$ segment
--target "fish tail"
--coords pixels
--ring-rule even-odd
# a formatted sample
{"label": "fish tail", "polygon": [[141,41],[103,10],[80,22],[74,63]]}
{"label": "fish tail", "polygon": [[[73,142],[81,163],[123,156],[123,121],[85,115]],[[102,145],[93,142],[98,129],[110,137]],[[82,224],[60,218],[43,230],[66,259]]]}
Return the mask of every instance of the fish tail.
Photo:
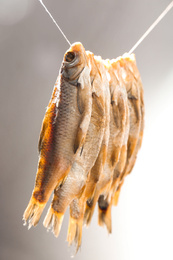
{"label": "fish tail", "polygon": [[23,219],[25,222],[26,225],[28,220],[28,226],[29,230],[32,226],[36,226],[38,223],[44,208],[49,198],[53,188],[52,187],[48,189],[47,191],[45,187],[44,189],[41,188],[36,184],[31,198],[25,211],[23,217]]}
{"label": "fish tail", "polygon": [[91,219],[91,208],[88,204],[87,202],[86,205],[84,217],[84,222],[88,227],[90,225]]}
{"label": "fish tail", "polygon": [[89,199],[86,203],[86,205],[84,217],[84,223],[88,226],[90,225],[92,218],[92,217],[94,213],[94,211],[96,204],[98,196],[94,196],[93,200],[92,198],[90,202]]}
{"label": "fish tail", "polygon": [[62,213],[57,212],[51,207],[50,207],[44,220],[43,224],[44,226],[47,230],[48,232],[51,228],[52,230],[52,231],[55,236],[55,237],[59,237],[58,236],[60,232],[64,216],[64,214]]}
{"label": "fish tail", "polygon": [[101,227],[102,226],[106,225],[106,227],[108,231],[108,233],[111,233],[112,232],[112,228],[111,213],[111,205],[112,207],[111,203],[105,206],[108,206],[106,207],[102,207],[99,203],[98,208],[98,223]]}
{"label": "fish tail", "polygon": [[[24,224],[27,224],[27,220],[28,222],[28,228],[31,228],[32,226],[36,226],[39,221],[40,218],[44,208],[53,190],[57,184],[58,183],[62,182],[64,175],[58,182],[56,177],[55,175],[54,177],[52,172],[52,177],[49,173],[49,171],[43,171],[41,167],[41,163],[39,163],[39,165],[36,178],[35,187],[33,191],[32,196],[23,216]],[[61,175],[61,171],[60,170],[58,173],[60,172]]]}
{"label": "fish tail", "polygon": [[81,245],[82,237],[82,233],[83,219],[81,218],[76,219],[71,216],[70,215],[68,230],[67,236],[67,240],[69,244],[69,245],[73,245],[71,244],[74,243],[76,247],[76,254],[79,249]]}
{"label": "fish tail", "polygon": [[45,203],[41,203],[32,197],[31,197],[30,201],[23,215],[24,225],[26,225],[28,220],[28,228],[29,230],[32,226],[36,226],[38,223],[42,213],[45,206]]}
{"label": "fish tail", "polygon": [[92,198],[94,195],[96,190],[96,186],[99,180],[99,178],[103,170],[106,159],[107,150],[107,146],[104,144],[102,144],[102,146],[100,150],[99,154],[94,165],[91,170],[89,177],[89,180],[86,186],[85,192],[85,196],[88,200],[88,198]]}

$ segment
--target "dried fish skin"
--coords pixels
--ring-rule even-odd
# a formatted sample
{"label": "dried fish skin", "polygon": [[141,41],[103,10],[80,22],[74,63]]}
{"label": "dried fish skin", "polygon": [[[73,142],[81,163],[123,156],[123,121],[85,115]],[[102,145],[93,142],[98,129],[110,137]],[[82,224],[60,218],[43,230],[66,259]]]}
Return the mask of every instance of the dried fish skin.
{"label": "dried fish skin", "polygon": [[[42,126],[39,143],[39,161],[34,190],[30,201],[23,217],[25,221],[29,220],[29,226],[35,226],[38,222],[44,207],[50,196],[54,188],[61,183],[68,173],[76,156],[80,151],[85,140],[91,116],[92,101],[90,77],[90,67],[87,60],[85,51],[81,43],[74,43],[64,56],[64,58],[56,84],[43,121]],[[78,99],[79,95],[81,103],[79,108]]]}

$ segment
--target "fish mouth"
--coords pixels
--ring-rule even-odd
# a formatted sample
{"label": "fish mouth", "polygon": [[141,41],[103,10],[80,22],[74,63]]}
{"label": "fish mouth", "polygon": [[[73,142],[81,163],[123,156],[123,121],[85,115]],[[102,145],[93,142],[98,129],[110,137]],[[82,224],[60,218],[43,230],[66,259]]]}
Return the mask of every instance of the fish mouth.
{"label": "fish mouth", "polygon": [[85,50],[82,44],[78,42],[72,45],[69,50],[65,53],[63,62],[62,64],[61,73],[64,79],[73,84],[73,85],[77,85],[77,81],[80,75],[87,63],[87,58]]}

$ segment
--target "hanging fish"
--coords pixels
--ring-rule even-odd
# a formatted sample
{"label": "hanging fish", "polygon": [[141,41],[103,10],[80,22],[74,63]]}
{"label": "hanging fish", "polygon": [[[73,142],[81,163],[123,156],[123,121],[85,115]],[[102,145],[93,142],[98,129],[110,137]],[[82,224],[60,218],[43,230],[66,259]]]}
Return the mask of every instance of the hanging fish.
{"label": "hanging fish", "polygon": [[[109,102],[108,81],[105,74],[104,76],[104,65],[102,64],[100,59],[96,59],[92,53],[86,51],[87,62],[91,68],[90,72],[90,76],[88,80],[91,84],[92,93],[90,93],[92,100],[92,109],[91,116],[88,129],[85,140],[80,152],[77,155],[69,173],[65,180],[61,185],[56,187],[54,191],[54,195],[52,203],[44,222],[44,226],[48,229],[52,227],[54,234],[58,236],[61,226],[63,217],[66,210],[69,205],[74,199],[78,199],[81,195],[85,189],[86,183],[88,176],[89,172],[93,166],[98,156],[102,142],[106,126],[109,130],[107,121],[109,120],[107,113],[110,101]],[[75,208],[75,213],[71,204],[70,224],[69,229],[69,236],[72,235],[70,230],[74,230],[74,228],[78,231],[79,237],[81,237],[82,225],[77,225],[84,222],[81,214],[80,218],[80,222],[78,214],[76,215],[76,205]],[[80,96],[78,96],[78,105],[82,108],[81,103]],[[76,218],[77,216],[77,220],[76,225],[79,227],[74,227]],[[75,48],[73,46],[69,51]],[[107,139],[110,137],[107,135]],[[76,238],[75,232],[73,232],[75,236]]]}
{"label": "hanging fish", "polygon": [[[108,151],[106,161],[102,173],[96,186],[96,188],[93,194],[93,198],[87,201],[87,205],[85,215],[85,221],[88,225],[90,223],[94,210],[97,201],[101,202],[102,197],[106,198],[110,192],[114,171],[117,166],[123,163],[122,151],[127,150],[123,148],[126,148],[127,144],[127,139],[129,131],[129,110],[127,102],[127,96],[126,87],[122,79],[122,69],[119,65],[119,59],[110,61],[109,60],[105,61],[105,69],[108,70],[109,80],[109,90],[111,95],[110,106],[110,135],[108,147]],[[105,219],[109,232],[111,232],[111,222]],[[99,203],[101,209],[105,210],[105,206]],[[100,217],[99,218],[99,222],[101,225],[101,216],[99,212]],[[121,153],[121,158],[119,157]],[[124,159],[126,158],[124,155]]]}
{"label": "hanging fish", "polygon": [[[67,240],[71,245],[74,241],[77,246],[77,251],[81,243],[82,229],[84,215],[85,211],[86,201],[90,198],[90,194],[92,194],[99,176],[103,169],[106,158],[109,137],[110,107],[110,102],[109,81],[105,69],[104,64],[101,57],[95,56],[89,52],[87,52],[89,58],[91,62],[92,67],[90,76],[92,83],[92,95],[93,103],[92,110],[91,119],[87,134],[88,138],[88,144],[90,148],[89,153],[86,158],[90,163],[87,165],[91,165],[87,169],[88,176],[85,187],[80,197],[75,198],[70,205],[70,217],[67,238]],[[104,114],[104,124],[99,120],[103,118]],[[91,183],[91,176],[93,176],[92,180],[95,180]],[[99,150],[97,148],[99,143]],[[87,141],[86,146],[87,148]]]}
{"label": "hanging fish", "polygon": [[173,0],[127,54],[112,60],[104,60],[85,50],[81,43],[71,44],[44,4],[39,0],[42,5],[71,47],[65,54],[55,86],[43,120],[39,142],[39,158],[35,184],[31,198],[23,216],[24,224],[28,223],[28,227],[36,226],[50,195],[54,191],[53,200],[44,221],[44,226],[48,229],[52,228],[55,237],[59,234],[66,209],[70,206],[70,217],[67,238],[69,244],[75,243],[77,252],[81,244],[83,223],[89,225],[96,205],[98,201],[98,225],[106,225],[108,232],[111,232],[111,211],[112,205],[117,205],[120,192],[126,176],[133,170],[137,155],[142,143],[144,124],[144,111],[143,88],[139,72],[137,68],[134,54],[131,54],[145,38],[163,18],[173,6]]}
{"label": "hanging fish", "polygon": [[[107,194],[101,194],[99,198],[98,204],[99,208],[99,216],[98,220],[100,225],[106,224],[108,231],[111,232],[111,210],[112,204],[117,205],[120,191],[122,185],[124,181],[124,177],[131,172],[135,162],[137,154],[142,142],[143,131],[144,127],[144,114],[143,91],[142,84],[139,72],[137,68],[134,55],[124,55],[112,63],[113,67],[117,72],[117,75],[119,79],[118,85],[125,87],[127,99],[126,104],[126,120],[124,123],[124,127],[121,129],[120,134],[124,132],[121,149],[119,156],[120,156],[118,161],[114,169],[113,178],[110,189],[111,191],[107,192]],[[122,114],[119,118],[123,118]]]}
{"label": "hanging fish", "polygon": [[81,153],[81,150],[84,144],[91,116],[92,106],[92,95],[90,79],[90,66],[87,61],[86,53],[82,45],[77,43],[72,46],[69,51],[65,54],[58,78],[53,91],[52,97],[47,108],[45,116],[42,125],[39,143],[39,159],[35,185],[32,196],[23,216],[24,220],[29,222],[29,227],[34,226],[38,223],[43,210],[53,190],[63,183],[71,168],[76,156]]}
{"label": "hanging fish", "polygon": [[67,239],[70,244],[75,243],[77,251],[81,244],[82,232],[83,223],[89,224],[91,220],[97,201],[99,209],[99,216],[98,221],[99,225],[105,224],[109,232],[111,232],[111,208],[113,204],[117,204],[119,192],[125,177],[132,169],[135,162],[137,153],[141,145],[144,125],[144,115],[143,92],[142,84],[135,60],[135,56],[127,54],[114,60],[104,60],[88,51],[86,51],[81,43],[74,43],[65,54],[56,84],[43,121],[39,142],[39,159],[35,185],[29,204],[24,213],[23,219],[26,223],[28,220],[29,227],[37,225],[43,210],[52,192],[54,191],[53,200],[44,221],[44,225],[47,229],[51,228],[55,236],[59,235],[64,215],[68,206],[70,207],[70,216]]}

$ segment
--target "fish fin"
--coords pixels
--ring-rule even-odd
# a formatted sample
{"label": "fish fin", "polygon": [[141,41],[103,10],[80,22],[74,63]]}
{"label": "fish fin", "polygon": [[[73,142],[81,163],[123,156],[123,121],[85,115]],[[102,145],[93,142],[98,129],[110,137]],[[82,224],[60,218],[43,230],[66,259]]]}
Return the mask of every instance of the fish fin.
{"label": "fish fin", "polygon": [[104,100],[100,97],[99,98],[95,92],[93,92],[92,95],[94,106],[94,110],[96,110],[98,114],[102,116],[102,118],[105,114],[104,104]]}
{"label": "fish fin", "polygon": [[43,224],[44,226],[47,230],[48,232],[51,228],[52,230],[52,231],[55,236],[55,237],[59,237],[58,236],[60,232],[64,216],[64,214],[62,213],[57,212],[50,207],[44,220]]}
{"label": "fish fin", "polygon": [[124,95],[121,96],[120,94],[118,98],[116,97],[118,96],[113,95],[111,99],[111,103],[113,111],[114,121],[118,130],[119,128],[122,132],[124,130],[126,118],[126,104],[127,102]]}
{"label": "fish fin", "polygon": [[78,85],[77,98],[77,103],[78,109],[81,115],[82,113],[83,115],[84,109],[84,103],[83,99],[82,90],[80,83],[78,83],[77,87]]}
{"label": "fish fin", "polygon": [[79,148],[83,145],[85,140],[86,134],[87,133],[90,121],[92,109],[92,100],[91,83],[89,77],[90,72],[89,68],[85,67],[82,72],[79,79],[78,80],[78,91],[77,100],[79,112],[82,114],[82,117],[80,125],[79,125],[77,133],[74,144],[74,153],[76,153]]}
{"label": "fish fin", "polygon": [[133,99],[137,100],[139,97],[138,91],[138,87],[136,83],[135,85],[135,79],[133,79],[133,81],[131,85],[131,87],[128,91],[128,99]]}
{"label": "fish fin", "polygon": [[43,139],[45,135],[45,132],[47,128],[49,120],[51,110],[52,110],[53,107],[55,111],[56,110],[56,106],[54,104],[53,99],[54,101],[57,97],[57,87],[59,80],[59,76],[55,84],[52,95],[47,108],[46,111],[45,116],[43,120],[40,134],[38,144],[38,150],[40,154]]}
{"label": "fish fin", "polygon": [[92,198],[95,192],[97,183],[98,183],[99,179],[100,176],[104,168],[105,160],[106,162],[107,150],[107,145],[106,145],[102,142],[101,148],[100,149],[99,154],[96,160],[94,165],[90,171],[89,175],[88,175],[89,177],[87,181],[87,183],[86,188],[84,192],[86,199],[88,199]]}
{"label": "fish fin", "polygon": [[84,222],[88,227],[90,224],[92,219],[93,213],[94,215],[94,211],[96,204],[97,200],[95,196],[94,196],[93,200],[92,198],[90,203],[89,200],[87,200],[85,209],[84,218]]}
{"label": "fish fin", "polygon": [[26,224],[28,220],[28,228],[29,230],[32,226],[36,226],[38,223],[42,213],[45,206],[45,203],[41,203],[37,201],[32,197],[23,215],[24,224]]}
{"label": "fish fin", "polygon": [[98,209],[98,224],[101,226],[103,226],[105,223],[108,233],[112,233],[112,228],[111,213],[111,205],[109,205],[106,210],[102,210],[99,206]]}
{"label": "fish fin", "polygon": [[113,201],[113,205],[116,206],[117,206],[119,199],[119,197],[122,185],[123,185],[124,179],[119,185],[115,193],[114,194]]}
{"label": "fish fin", "polygon": [[44,137],[47,126],[47,121],[45,117],[42,124],[42,125],[40,134],[38,144],[38,150],[40,154],[42,143],[42,141]]}
{"label": "fish fin", "polygon": [[104,195],[100,195],[99,197],[98,204],[98,223],[101,227],[102,226],[105,224],[107,228],[109,234],[110,233],[112,232],[111,211],[111,203],[109,203],[108,198],[105,198]]}
{"label": "fish fin", "polygon": [[119,161],[120,154],[121,150],[121,146],[115,146],[114,144],[112,151],[110,159],[112,166],[113,170],[114,169],[116,165]]}
{"label": "fish fin", "polygon": [[74,153],[76,153],[78,149],[81,145],[82,144],[84,143],[85,136],[81,128],[79,127],[75,140],[74,145]]}
{"label": "fish fin", "polygon": [[129,136],[128,142],[127,159],[125,167],[123,171],[123,174],[121,176],[121,180],[124,179],[125,176],[131,173],[132,170],[135,164],[137,157],[137,153],[139,149],[139,145],[141,140],[140,137],[141,139],[140,135],[138,138],[132,137],[134,136]]}
{"label": "fish fin", "polygon": [[76,247],[76,253],[77,253],[81,245],[82,237],[82,232],[83,220],[82,218],[78,219],[76,219],[70,216],[68,229],[67,240],[69,244],[69,245],[73,245],[71,244],[74,243]]}
{"label": "fish fin", "polygon": [[74,144],[74,153],[76,153],[79,148],[82,147],[85,141],[85,139],[88,128],[90,120],[90,114],[87,115],[86,113],[83,117],[83,119],[78,129]]}
{"label": "fish fin", "polygon": [[113,204],[115,206],[119,205],[118,204],[120,192],[120,189],[118,189],[115,193],[114,195]]}

